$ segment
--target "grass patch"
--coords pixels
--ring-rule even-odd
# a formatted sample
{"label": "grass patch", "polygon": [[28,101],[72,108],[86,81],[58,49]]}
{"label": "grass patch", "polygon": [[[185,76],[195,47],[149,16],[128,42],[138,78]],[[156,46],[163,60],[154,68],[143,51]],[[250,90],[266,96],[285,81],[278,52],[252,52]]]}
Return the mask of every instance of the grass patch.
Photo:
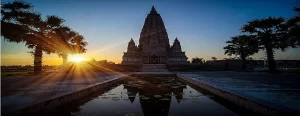
{"label": "grass patch", "polygon": [[30,75],[31,72],[27,71],[19,72],[7,72],[3,71],[3,73],[1,70],[1,77],[4,76],[11,76],[22,75],[20,76]]}
{"label": "grass patch", "polygon": [[286,70],[282,69],[278,71],[282,72],[280,73],[300,73],[300,69],[290,69]]}

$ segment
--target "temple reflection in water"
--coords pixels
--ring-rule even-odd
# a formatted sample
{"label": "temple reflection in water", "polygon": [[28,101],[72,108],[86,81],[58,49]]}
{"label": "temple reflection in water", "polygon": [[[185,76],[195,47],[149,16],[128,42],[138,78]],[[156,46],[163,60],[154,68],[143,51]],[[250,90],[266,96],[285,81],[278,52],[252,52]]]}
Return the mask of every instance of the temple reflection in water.
{"label": "temple reflection in water", "polygon": [[148,115],[168,115],[172,98],[173,95],[175,97],[177,102],[179,103],[182,98],[183,93],[183,89],[187,87],[186,86],[185,84],[179,82],[175,82],[175,78],[173,77],[164,77],[158,78],[160,77],[156,78],[139,78],[136,80],[129,80],[125,81],[124,85],[124,89],[127,89],[127,93],[130,100],[133,103],[136,98],[136,96],[139,96],[139,100],[141,105],[142,110],[145,116]]}

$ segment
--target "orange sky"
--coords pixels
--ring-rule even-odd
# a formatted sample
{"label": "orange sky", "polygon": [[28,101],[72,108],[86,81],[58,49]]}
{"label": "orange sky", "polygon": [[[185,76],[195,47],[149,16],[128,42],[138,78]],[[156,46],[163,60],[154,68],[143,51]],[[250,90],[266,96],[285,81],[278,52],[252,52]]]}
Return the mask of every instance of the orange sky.
{"label": "orange sky", "polygon": [[[81,57],[84,61],[89,61],[94,58],[98,61],[99,60],[105,60],[112,61],[116,63],[120,63],[122,59],[123,52],[125,52],[127,47],[127,42],[122,42],[116,43],[102,44],[101,46],[97,45],[92,45],[88,46],[88,49],[86,53],[82,54],[73,55],[69,55],[69,59],[67,60],[71,61],[74,57]],[[27,52],[32,50],[27,48],[26,48],[24,44],[22,43],[18,44],[5,42],[2,39],[1,44],[1,65],[32,65],[33,63],[33,56]],[[221,53],[222,54],[216,54],[212,52],[206,52],[205,55],[201,53],[196,54],[192,51],[186,51],[186,54],[189,59],[190,60],[195,57],[203,58],[206,60],[210,60],[213,56],[219,58],[217,59],[222,59],[226,57],[228,57]],[[43,65],[58,65],[62,64],[62,58],[58,57],[58,55],[57,54],[53,54],[49,55],[48,54],[44,54],[43,59]],[[275,59],[300,59],[297,57],[289,57],[293,55],[293,52],[288,52],[293,50],[288,50],[287,52],[283,52],[277,51],[275,55]],[[254,59],[259,59],[265,54],[262,52],[259,53],[254,55]],[[185,51],[188,46],[188,45],[183,44],[181,48]],[[7,51],[10,50],[9,53],[4,52]],[[15,47],[10,47],[13,46]]]}

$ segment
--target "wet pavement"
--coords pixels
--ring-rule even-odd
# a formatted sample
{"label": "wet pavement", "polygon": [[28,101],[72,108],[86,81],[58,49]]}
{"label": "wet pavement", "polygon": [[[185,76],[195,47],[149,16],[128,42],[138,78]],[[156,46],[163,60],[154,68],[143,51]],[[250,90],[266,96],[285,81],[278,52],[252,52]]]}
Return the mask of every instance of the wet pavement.
{"label": "wet pavement", "polygon": [[[79,90],[101,82],[117,78],[128,75],[124,73],[120,74],[114,73],[108,74],[100,73],[88,75],[76,75],[81,77],[80,78],[74,77],[74,75],[65,76],[60,74],[62,73],[58,73],[53,75],[48,75],[44,77],[36,78],[32,78],[30,82],[30,77],[16,77],[20,79],[13,79],[15,77],[11,77],[4,79],[1,78],[1,90],[2,88],[1,95],[1,110],[6,113],[14,111],[18,109],[26,107],[34,104],[61,96],[68,93],[77,91]],[[50,80],[54,78],[65,78],[64,80],[52,81]],[[10,78],[16,82],[11,84],[9,78]]]}
{"label": "wet pavement", "polygon": [[186,77],[192,78],[203,83],[217,88],[223,90],[236,93],[242,96],[254,98],[263,101],[267,104],[272,103],[272,104],[289,108],[300,111],[300,75],[284,74],[270,74],[266,73],[244,72],[231,72],[222,71],[218,72],[206,72],[180,73]]}

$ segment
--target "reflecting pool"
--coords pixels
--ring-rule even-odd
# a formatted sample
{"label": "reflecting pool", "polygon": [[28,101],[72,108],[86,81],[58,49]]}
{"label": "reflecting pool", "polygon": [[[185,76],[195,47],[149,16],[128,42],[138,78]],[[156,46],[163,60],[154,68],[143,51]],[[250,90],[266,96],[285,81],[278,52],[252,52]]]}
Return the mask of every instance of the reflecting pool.
{"label": "reflecting pool", "polygon": [[83,116],[136,116],[147,115],[151,116],[158,115],[182,116],[184,115],[188,116],[193,115],[228,115],[232,116],[237,115],[241,115],[242,110],[227,102],[223,100],[223,101],[217,98],[211,94],[199,88],[188,85],[183,82],[179,81],[176,77],[129,77],[113,85],[98,93],[96,93],[88,98],[76,101],[61,107],[52,112],[45,112],[41,115],[60,115]]}

